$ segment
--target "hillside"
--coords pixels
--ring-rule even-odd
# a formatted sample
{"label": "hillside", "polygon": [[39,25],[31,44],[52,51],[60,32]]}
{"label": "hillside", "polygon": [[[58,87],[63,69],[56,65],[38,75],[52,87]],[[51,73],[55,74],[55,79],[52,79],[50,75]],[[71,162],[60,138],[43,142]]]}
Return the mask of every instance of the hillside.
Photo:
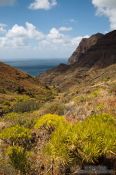
{"label": "hillside", "polygon": [[100,174],[101,169],[103,166],[102,175],[104,172],[115,174],[116,170],[116,30],[105,35],[100,34],[96,34],[87,39],[83,39],[79,46],[69,59],[68,64],[62,64],[42,74],[35,78],[3,63],[0,63],[0,85],[1,89],[0,94],[0,108],[1,112],[0,125],[0,174],[9,175],[41,175],[39,174],[45,175],[49,174],[56,175],[61,175],[82,174],[82,172],[87,172],[87,168],[89,167],[89,174]]}
{"label": "hillside", "polygon": [[1,62],[0,63],[0,90],[4,89],[2,90],[6,91],[4,90],[15,92],[15,91],[19,92],[17,91],[22,91],[22,93],[27,91],[30,90],[35,90],[41,87],[42,87],[41,84],[32,77],[29,75],[23,72]]}
{"label": "hillside", "polygon": [[69,59],[69,64],[73,64],[78,62],[80,57],[84,55],[91,47],[92,49],[92,45],[93,47],[98,41],[99,40],[104,36],[104,35],[100,33],[96,33],[98,34],[93,35],[87,39],[88,38],[83,38],[76,50],[74,52]]}
{"label": "hillside", "polygon": [[4,115],[2,114],[5,113],[9,111],[12,111],[15,105],[20,102],[26,101],[26,102],[30,101],[34,99],[36,101],[40,104],[53,97],[52,94],[51,90],[44,86],[37,80],[26,73],[12,67],[1,62],[0,63],[0,115]]}
{"label": "hillside", "polygon": [[[61,64],[57,67],[46,72],[38,76],[38,80],[45,85],[53,85],[57,88],[60,93],[56,101],[64,104],[65,108],[65,115],[76,118],[76,119],[81,118],[85,118],[93,113],[97,113],[101,112],[103,113],[107,112],[116,115],[116,58],[116,31],[113,31],[105,35],[99,34],[92,35],[89,39],[82,39],[80,44],[76,50],[69,59],[70,64],[64,65],[66,64]],[[83,53],[83,48],[86,48],[84,52]]]}
{"label": "hillside", "polygon": [[114,78],[115,80],[116,64],[116,31],[113,31],[105,35],[99,34],[92,35],[90,38],[86,39],[82,39],[81,43],[80,44],[76,50],[69,59],[70,64],[66,65],[62,64],[55,68],[44,73],[39,76],[38,77],[38,78],[42,84],[51,84],[51,83],[58,87],[61,90],[65,90],[68,86],[68,88],[73,86],[74,85],[80,86],[79,85],[84,83],[85,85],[95,79],[99,82],[99,78],[102,79],[109,77],[110,78]]}
{"label": "hillside", "polygon": [[[85,50],[85,52],[81,53],[79,54],[81,55],[76,55],[77,60],[76,63],[81,67],[96,67],[101,68],[106,67],[112,64],[115,64],[116,62],[116,30],[113,31],[104,35],[97,34],[92,36],[84,43],[82,43],[86,45]],[[80,45],[77,50],[79,51]],[[71,57],[69,60],[70,61]],[[73,58],[72,59],[74,62]]]}

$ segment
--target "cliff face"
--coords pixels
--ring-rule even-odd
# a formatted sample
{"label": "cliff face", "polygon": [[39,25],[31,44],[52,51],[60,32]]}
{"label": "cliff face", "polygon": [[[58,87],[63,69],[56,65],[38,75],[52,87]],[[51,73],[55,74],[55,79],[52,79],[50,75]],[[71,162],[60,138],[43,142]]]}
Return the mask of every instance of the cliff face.
{"label": "cliff face", "polygon": [[100,67],[105,67],[112,64],[116,63],[116,30],[105,35],[99,34],[94,35],[92,36],[88,39],[83,39],[80,44],[79,46],[73,54],[69,60],[70,65],[75,63],[79,65],[77,66],[84,67],[93,67],[91,66]]}
{"label": "cliff face", "polygon": [[74,52],[69,59],[69,64],[73,64],[78,62],[80,57],[84,55],[89,49],[97,43],[99,39],[101,39],[104,35],[100,33],[96,33],[98,34],[93,35],[89,38],[83,38],[76,50]]}
{"label": "cliff face", "polygon": [[[98,76],[104,78],[106,77],[104,76],[109,76],[109,78],[111,78],[110,73],[111,75],[113,71],[116,71],[116,30],[104,35],[102,34],[96,34],[87,39],[83,39],[80,44],[76,50],[69,59],[69,64],[67,65],[57,66],[57,67],[46,72],[37,77],[43,84],[45,84],[49,85],[54,84],[62,89],[68,88],[76,84],[78,85],[79,84],[83,83],[88,82]],[[101,76],[101,73],[103,73],[104,77]],[[113,76],[115,76],[115,73],[113,73]]]}

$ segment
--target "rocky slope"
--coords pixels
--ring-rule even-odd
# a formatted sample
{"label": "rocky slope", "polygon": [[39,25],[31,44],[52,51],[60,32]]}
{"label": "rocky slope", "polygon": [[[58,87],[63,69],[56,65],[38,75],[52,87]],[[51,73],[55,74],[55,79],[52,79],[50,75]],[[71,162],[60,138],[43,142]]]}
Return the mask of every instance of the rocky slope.
{"label": "rocky slope", "polygon": [[[48,174],[79,174],[78,170],[88,166],[104,166],[109,170],[113,170],[115,173],[116,151],[115,147],[116,143],[115,121],[116,111],[116,47],[116,30],[104,36],[98,40],[96,44],[87,49],[84,54],[80,56],[74,64],[61,64],[55,68],[46,72],[35,79],[30,76],[7,65],[0,63],[0,85],[1,89],[0,96],[0,108],[2,116],[0,120],[0,174],[10,175],[25,174],[31,175]],[[48,88],[40,84],[54,86],[60,90],[59,93],[55,91],[54,98],[50,98],[40,105],[40,101],[43,97],[50,96],[49,92],[52,87]],[[35,91],[36,97],[32,96]],[[40,107],[35,108],[37,103]]]}
{"label": "rocky slope", "polygon": [[105,77],[114,78],[116,77],[115,75],[116,71],[116,31],[113,31],[109,33],[104,35],[100,34],[97,34],[92,36],[88,39],[83,39],[78,47],[71,57],[69,59],[69,63],[71,64],[65,65],[60,65],[57,67],[42,74],[38,77],[41,83],[51,85],[51,84],[56,86],[61,90],[66,90],[66,88],[70,88],[74,85],[78,85],[79,86],[84,83],[85,84],[91,82],[95,79],[97,81],[99,81],[99,79],[104,79]]}
{"label": "rocky slope", "polygon": [[[10,111],[12,112],[17,104],[17,106],[19,106],[25,110],[29,107],[25,106],[28,104],[28,105],[31,110],[34,106],[35,109],[34,105],[37,106],[36,104],[40,105],[42,103],[52,98],[53,98],[52,91],[41,84],[38,80],[23,72],[10,66],[0,62],[0,115],[1,117],[4,113],[8,113]],[[35,105],[34,103],[35,100]],[[21,103],[23,104],[18,104]]]}
{"label": "rocky slope", "polygon": [[8,65],[1,62],[0,63],[0,90],[14,92],[25,93],[31,91],[35,91],[39,89],[44,88],[40,83],[39,81],[38,81],[34,78],[29,75],[28,74],[21,71]]}
{"label": "rocky slope", "polygon": [[89,49],[97,43],[99,39],[101,39],[104,35],[100,33],[96,33],[98,34],[93,35],[89,38],[83,38],[76,50],[74,52],[69,59],[69,64],[73,64],[78,62],[80,57],[84,55]]}
{"label": "rocky slope", "polygon": [[[78,55],[76,57],[77,59],[76,64],[77,62],[78,66],[83,67],[90,67],[94,66],[99,68],[104,67],[106,67],[112,64],[116,63],[116,31],[113,31],[109,33],[105,35],[104,35],[101,37],[97,37],[96,43],[90,47],[82,54],[80,54],[79,58]],[[87,39],[89,44],[91,45],[91,41],[92,37],[89,37],[91,38]],[[89,42],[90,39],[90,43]],[[93,37],[94,39],[94,36]]]}

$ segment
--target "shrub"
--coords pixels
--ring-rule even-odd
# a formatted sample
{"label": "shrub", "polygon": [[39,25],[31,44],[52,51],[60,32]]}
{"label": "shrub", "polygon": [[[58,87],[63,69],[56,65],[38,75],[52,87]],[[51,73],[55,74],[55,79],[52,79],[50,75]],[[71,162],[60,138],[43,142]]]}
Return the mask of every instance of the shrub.
{"label": "shrub", "polygon": [[17,175],[17,171],[15,169],[9,162],[9,161],[8,154],[6,157],[8,158],[3,157],[2,159],[0,156],[0,174],[3,175]]}
{"label": "shrub", "polygon": [[116,134],[115,121],[113,117],[109,115],[105,114],[104,114],[96,116],[92,116],[85,120],[85,121],[74,124],[66,123],[68,122],[58,124],[56,130],[52,133],[51,138],[49,142],[45,147],[43,150],[44,154],[48,156],[47,158],[51,160],[54,160],[56,167],[62,164],[67,165],[65,164],[70,164],[74,165],[75,163],[78,164],[82,164],[83,162],[88,163],[93,163],[95,162],[102,156],[106,157],[116,153]]}
{"label": "shrub", "polygon": [[31,133],[29,129],[28,129],[17,125],[9,128],[5,128],[0,134],[0,139],[2,139],[7,142],[7,141],[10,142],[11,145],[17,144],[22,145],[28,146],[27,143],[30,138],[31,140]]}
{"label": "shrub", "polygon": [[60,165],[61,164],[67,164],[68,160],[70,163],[70,159],[68,147],[68,142],[69,134],[71,129],[71,125],[68,123],[62,123],[60,124],[59,124],[57,128],[53,133],[49,142],[45,147],[43,150],[45,154],[46,154],[52,159],[50,160],[54,160],[55,163]]}
{"label": "shrub", "polygon": [[12,113],[9,113],[4,116],[4,120],[10,122],[11,121],[15,121],[19,119],[20,118],[20,114],[14,112],[10,112]]}
{"label": "shrub", "polygon": [[[101,156],[106,156],[104,157],[111,155],[111,152],[115,152],[116,150],[116,136],[115,121],[113,117],[109,115],[105,114],[101,114],[103,115],[98,115],[92,116],[83,122],[76,126],[77,132],[78,133],[76,143],[75,141],[75,146],[80,144],[79,149],[80,150],[79,157],[80,157],[82,161],[88,162],[92,162],[97,161],[97,159]],[[80,143],[79,141],[80,139]]]}
{"label": "shrub", "polygon": [[65,107],[66,106],[62,103],[56,102],[50,102],[52,103],[47,103],[43,106],[44,110],[44,113],[47,113],[60,115],[64,115]]}
{"label": "shrub", "polygon": [[94,91],[90,93],[90,97],[94,97],[92,98],[97,97],[100,95],[100,89],[98,89],[94,90]]}
{"label": "shrub", "polygon": [[23,114],[17,113],[11,112],[13,113],[10,113],[4,116],[4,117],[3,121],[8,122],[8,123],[10,126],[14,125],[18,125],[22,126],[26,128],[30,128],[30,129],[34,126],[35,122],[35,121],[34,117],[30,116],[34,114],[28,113]]}
{"label": "shrub", "polygon": [[63,116],[59,116],[54,114],[55,115],[51,114],[48,114],[43,116],[39,119],[38,120],[35,125],[35,128],[38,129],[44,126],[47,128],[51,127],[55,127],[55,128],[61,123],[65,123],[66,121],[64,117]]}
{"label": "shrub", "polygon": [[17,95],[15,98],[16,102],[25,102],[31,100],[29,96],[25,95]]}
{"label": "shrub", "polygon": [[9,147],[7,151],[8,157],[9,155],[11,165],[17,170],[19,170],[21,174],[27,174],[30,169],[29,160],[28,161],[29,155],[30,154],[26,151],[25,150],[24,148],[15,146],[11,146],[13,147]]}
{"label": "shrub", "polygon": [[15,105],[13,111],[14,112],[20,113],[33,111],[39,108],[39,104],[37,102],[33,100],[31,100],[24,102],[20,102]]}

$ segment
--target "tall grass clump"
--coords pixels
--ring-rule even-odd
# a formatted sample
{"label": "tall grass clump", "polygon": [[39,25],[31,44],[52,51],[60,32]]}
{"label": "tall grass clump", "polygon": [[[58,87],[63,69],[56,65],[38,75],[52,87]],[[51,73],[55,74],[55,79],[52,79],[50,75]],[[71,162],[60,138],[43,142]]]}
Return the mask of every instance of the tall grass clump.
{"label": "tall grass clump", "polygon": [[42,127],[48,128],[52,127],[56,127],[54,128],[58,127],[58,125],[62,124],[60,123],[65,123],[66,121],[66,120],[63,116],[59,116],[54,114],[47,114],[45,115],[38,119],[38,120],[35,125],[36,130],[37,129],[40,129]]}
{"label": "tall grass clump", "polygon": [[31,100],[27,101],[19,102],[14,106],[13,111],[13,112],[20,113],[28,112],[33,111],[39,109],[40,105],[39,103],[34,100]]}
{"label": "tall grass clump", "polygon": [[31,138],[31,132],[28,128],[22,127],[18,125],[15,126],[14,126],[7,128],[3,129],[1,133],[0,134],[0,139],[1,139],[7,143],[10,143],[10,145],[23,145],[28,146],[27,144],[28,142]]}
{"label": "tall grass clump", "polygon": [[[44,148],[43,151],[49,161],[50,162],[54,162],[55,169],[61,165],[68,165],[73,166],[74,164],[81,165],[84,163],[94,163],[98,162],[99,158],[102,157],[110,157],[116,154],[116,125],[115,120],[112,115],[102,114],[102,115],[98,115],[92,116],[85,120],[86,121],[81,121],[77,123],[62,122],[56,121],[60,123],[58,124],[57,122],[57,126],[53,133],[52,132],[51,138],[48,143]],[[56,126],[56,123],[52,122],[53,126],[55,124]]]}
{"label": "tall grass clump", "polygon": [[30,157],[29,152],[28,152],[22,147],[16,146],[13,146],[9,147],[7,151],[7,155],[8,155],[10,160],[9,163],[17,170],[19,171],[16,173],[23,175],[27,175],[25,174],[29,173],[30,169],[29,157],[29,155]]}

